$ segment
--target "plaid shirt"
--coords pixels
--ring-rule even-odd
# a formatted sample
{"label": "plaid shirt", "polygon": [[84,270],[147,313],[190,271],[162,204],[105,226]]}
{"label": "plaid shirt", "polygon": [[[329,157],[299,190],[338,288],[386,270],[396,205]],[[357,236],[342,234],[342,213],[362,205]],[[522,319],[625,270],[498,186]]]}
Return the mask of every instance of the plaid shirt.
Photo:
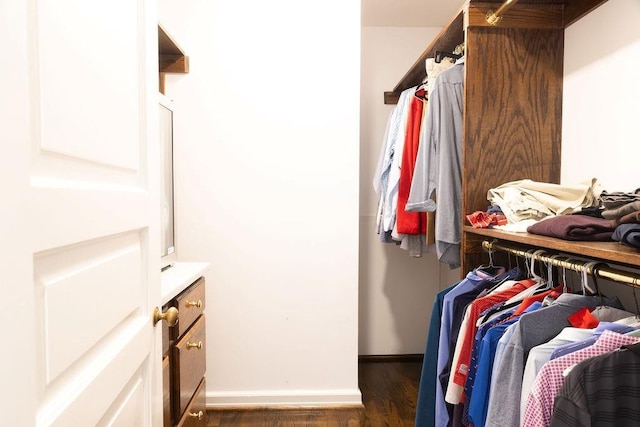
{"label": "plaid shirt", "polygon": [[465,216],[470,224],[475,228],[488,228],[495,225],[507,225],[507,219],[505,215],[501,214],[482,212],[484,211],[477,211],[471,214]]}

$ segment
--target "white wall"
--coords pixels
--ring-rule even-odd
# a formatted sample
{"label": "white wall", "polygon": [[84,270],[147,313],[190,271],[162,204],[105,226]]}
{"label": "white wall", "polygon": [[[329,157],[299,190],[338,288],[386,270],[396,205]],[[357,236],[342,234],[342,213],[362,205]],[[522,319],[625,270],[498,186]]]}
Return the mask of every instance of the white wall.
{"label": "white wall", "polygon": [[394,245],[380,242],[374,230],[377,200],[372,185],[372,181],[383,140],[387,118],[395,105],[384,105],[383,92],[392,90],[435,36],[439,33],[440,28],[396,27],[362,27],[361,113],[360,122],[361,145],[360,152],[360,283],[359,306],[360,315],[359,354],[366,355],[422,354],[425,349],[426,338],[433,300],[436,293],[459,278],[460,269],[451,271],[448,266],[439,263],[435,254],[431,253],[419,258],[410,258],[407,252]]}
{"label": "white wall", "polygon": [[176,153],[177,249],[180,259],[212,261],[207,275],[207,405],[333,404],[358,404],[361,400],[357,382],[358,290],[358,210],[360,3],[332,0],[311,3],[292,0],[266,2],[258,0],[188,0],[179,2],[160,0],[160,20],[190,57],[190,74],[169,76],[167,93],[176,104]]}
{"label": "white wall", "polygon": [[640,120],[638,104],[640,97],[640,25],[640,3],[636,0],[610,0],[568,28],[565,33],[565,51],[563,109],[562,162],[561,182],[570,184],[596,177],[607,191],[632,191],[639,187],[638,162],[640,158],[640,146],[638,142],[638,124]]}

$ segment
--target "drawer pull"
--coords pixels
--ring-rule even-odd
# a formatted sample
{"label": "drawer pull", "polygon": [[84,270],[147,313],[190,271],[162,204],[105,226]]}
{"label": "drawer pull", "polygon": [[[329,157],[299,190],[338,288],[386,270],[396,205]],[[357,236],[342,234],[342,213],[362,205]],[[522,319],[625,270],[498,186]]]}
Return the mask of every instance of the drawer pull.
{"label": "drawer pull", "polygon": [[189,349],[193,348],[202,349],[202,341],[200,341],[196,343],[187,342],[186,346],[188,350]]}
{"label": "drawer pull", "polygon": [[193,307],[202,308],[202,302],[201,300],[193,301],[189,301],[187,300],[185,304],[187,308]]}
{"label": "drawer pull", "polygon": [[154,326],[161,320],[165,320],[168,326],[171,327],[175,326],[178,322],[179,318],[179,314],[178,310],[174,307],[170,307],[166,312],[162,313],[160,309],[157,306],[154,311],[153,322]]}
{"label": "drawer pull", "polygon": [[202,420],[204,414],[202,410],[198,411],[200,412],[194,413],[189,412],[189,416],[194,418],[198,418],[198,420]]}

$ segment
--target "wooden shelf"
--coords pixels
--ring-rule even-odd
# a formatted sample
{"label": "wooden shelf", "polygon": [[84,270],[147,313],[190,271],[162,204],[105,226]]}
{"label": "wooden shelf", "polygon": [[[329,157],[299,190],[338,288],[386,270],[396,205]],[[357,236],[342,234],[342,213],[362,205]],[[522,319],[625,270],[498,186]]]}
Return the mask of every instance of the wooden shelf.
{"label": "wooden shelf", "polygon": [[425,60],[434,57],[436,50],[452,52],[457,45],[465,42],[465,32],[468,27],[517,28],[565,28],[607,1],[608,0],[521,0],[507,12],[502,21],[496,27],[492,27],[485,21],[486,11],[497,8],[505,0],[488,0],[480,1],[468,0],[458,12],[429,45],[398,83],[392,91],[384,92],[384,104],[396,104],[400,94],[403,90],[420,84],[426,75]]}
{"label": "wooden shelf", "polygon": [[158,67],[160,75],[159,88],[160,92],[164,94],[164,78],[166,73],[189,73],[189,58],[174,40],[162,26],[158,23],[158,46],[159,62]]}
{"label": "wooden shelf", "polygon": [[636,268],[640,266],[640,251],[636,249],[615,241],[607,242],[581,242],[569,241],[556,238],[527,233],[508,232],[495,229],[477,229],[470,226],[464,226],[464,232],[469,244],[475,248],[479,248],[478,243],[483,240],[491,240],[495,239],[503,241],[513,242],[532,247],[554,250],[559,252],[572,254],[578,256],[600,259],[600,260],[613,262]]}
{"label": "wooden shelf", "polygon": [[424,51],[392,91],[384,93],[384,100],[385,104],[397,104],[400,93],[406,89],[420,84],[426,75],[425,60],[435,56],[436,51],[442,51],[451,52],[460,44],[464,42],[464,32],[463,28],[464,20],[464,8],[461,8],[458,12]]}

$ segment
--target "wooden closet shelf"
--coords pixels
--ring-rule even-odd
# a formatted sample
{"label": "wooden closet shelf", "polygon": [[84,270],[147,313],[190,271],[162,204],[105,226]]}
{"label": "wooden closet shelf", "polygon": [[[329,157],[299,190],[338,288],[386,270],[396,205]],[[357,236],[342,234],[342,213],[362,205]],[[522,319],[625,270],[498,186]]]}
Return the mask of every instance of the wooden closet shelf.
{"label": "wooden closet shelf", "polygon": [[[465,61],[461,142],[462,156],[460,161],[462,188],[462,213],[486,209],[486,190],[511,181],[527,178],[539,182],[560,183],[561,163],[564,38],[565,28],[606,2],[606,0],[520,0],[507,11],[496,25],[489,24],[486,18],[487,12],[498,9],[505,0],[466,0],[450,21],[431,42],[391,92],[384,92],[385,103],[396,103],[402,91],[420,84],[426,76],[425,61],[439,51],[452,52],[462,42],[465,46]],[[617,242],[584,243],[567,241],[523,233],[509,233],[497,230],[475,229],[463,223],[461,263],[462,274],[487,259],[482,247],[483,240],[492,238],[519,243],[529,247],[546,248],[566,253],[640,268],[640,252]]]}
{"label": "wooden closet shelf", "polygon": [[491,27],[486,21],[486,13],[499,7],[505,0],[488,0],[480,1],[468,0],[428,46],[412,66],[396,85],[392,91],[384,92],[384,104],[397,104],[400,93],[404,90],[420,84],[426,76],[425,59],[434,57],[436,50],[452,52],[457,45],[465,42],[465,30],[470,27],[517,28],[525,29],[530,28],[556,28],[564,29],[608,0],[521,0],[508,11],[498,25]]}
{"label": "wooden closet shelf", "polygon": [[434,40],[424,51],[392,91],[384,93],[384,100],[385,104],[397,104],[400,93],[406,89],[420,84],[426,75],[426,71],[425,62],[427,58],[433,58],[437,50],[451,52],[460,44],[464,42],[464,6],[458,12],[442,30]]}
{"label": "wooden closet shelf", "polygon": [[158,42],[159,64],[159,71],[162,73],[189,73],[189,58],[174,40],[159,23],[158,28]]}
{"label": "wooden closet shelf", "polygon": [[[482,246],[476,244],[481,240],[489,240],[494,239],[519,243],[534,248],[545,249],[549,249],[584,257],[592,258],[619,263],[637,268],[640,264],[640,251],[636,249],[615,241],[607,242],[577,242],[528,233],[509,232],[495,229],[477,229],[470,226],[464,226],[464,231],[468,239],[474,241],[473,246],[477,248]],[[474,235],[473,239],[470,235]]]}

